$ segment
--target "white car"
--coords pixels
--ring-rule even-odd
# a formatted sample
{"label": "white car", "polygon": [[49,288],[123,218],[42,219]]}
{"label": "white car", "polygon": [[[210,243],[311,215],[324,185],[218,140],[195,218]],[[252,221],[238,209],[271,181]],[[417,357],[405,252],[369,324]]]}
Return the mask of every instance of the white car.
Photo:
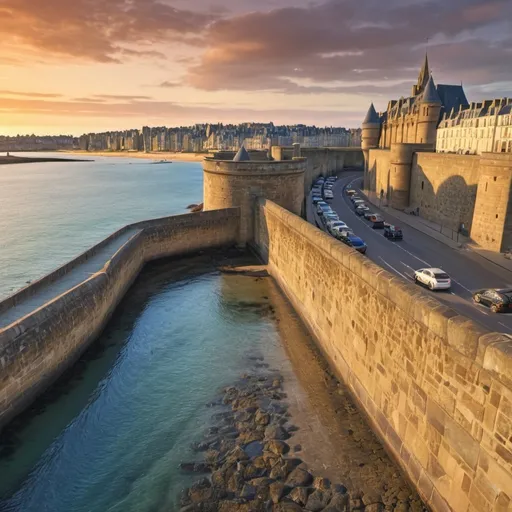
{"label": "white car", "polygon": [[351,236],[355,236],[353,232],[349,227],[345,225],[346,226],[338,226],[334,227],[331,231],[331,233],[334,237],[339,239],[345,237]]}
{"label": "white car", "polygon": [[431,290],[441,289],[446,290],[451,288],[451,280],[449,276],[442,269],[436,268],[425,268],[416,270],[414,274],[414,281],[418,284],[422,284],[426,286]]}
{"label": "white car", "polygon": [[334,221],[329,221],[326,226],[328,231],[332,234],[333,229],[349,229],[345,222],[338,220]]}
{"label": "white car", "polygon": [[333,199],[333,192],[329,190],[324,190],[324,197],[326,200],[329,199]]}

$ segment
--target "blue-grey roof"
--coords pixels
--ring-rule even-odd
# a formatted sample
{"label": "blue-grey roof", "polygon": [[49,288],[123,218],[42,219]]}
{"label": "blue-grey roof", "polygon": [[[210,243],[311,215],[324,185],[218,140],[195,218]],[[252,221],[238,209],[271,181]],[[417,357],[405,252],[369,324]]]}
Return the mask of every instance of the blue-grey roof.
{"label": "blue-grey roof", "polygon": [[376,124],[380,124],[380,119],[374,107],[373,103],[372,102],[365,118],[363,122],[363,124],[371,123]]}
{"label": "blue-grey roof", "polygon": [[244,146],[242,145],[237,153],[233,159],[233,161],[238,161],[236,162],[245,161],[250,161],[250,157]]}
{"label": "blue-grey roof", "polygon": [[462,85],[449,85],[439,84],[437,87],[437,92],[443,106],[443,112],[451,113],[453,110],[458,111],[461,105],[464,107],[468,107],[469,105],[468,101],[465,95]]}
{"label": "blue-grey roof", "polygon": [[422,102],[427,103],[442,103],[442,102],[437,92],[432,76],[430,76],[424,91],[422,98]]}

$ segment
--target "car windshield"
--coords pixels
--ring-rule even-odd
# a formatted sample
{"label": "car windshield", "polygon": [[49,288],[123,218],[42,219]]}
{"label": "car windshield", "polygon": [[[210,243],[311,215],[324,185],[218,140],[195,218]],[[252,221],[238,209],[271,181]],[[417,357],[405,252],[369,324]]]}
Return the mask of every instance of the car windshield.
{"label": "car windshield", "polygon": [[434,273],[436,279],[449,279],[449,278],[448,274],[444,273],[436,273],[438,272]]}

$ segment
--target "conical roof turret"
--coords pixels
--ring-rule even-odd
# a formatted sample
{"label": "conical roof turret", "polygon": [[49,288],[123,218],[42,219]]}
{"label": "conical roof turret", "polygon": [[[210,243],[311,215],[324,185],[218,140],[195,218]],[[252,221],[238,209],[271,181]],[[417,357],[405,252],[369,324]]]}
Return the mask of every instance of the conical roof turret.
{"label": "conical roof turret", "polygon": [[363,122],[363,124],[380,124],[380,119],[377,113],[373,104],[372,102],[365,118]]}
{"label": "conical roof turret", "polygon": [[430,76],[424,91],[421,101],[424,103],[441,103],[441,100],[435,86],[432,76]]}
{"label": "conical roof turret", "polygon": [[249,154],[245,148],[243,144],[242,145],[237,153],[233,159],[233,161],[239,162],[244,161],[250,161],[250,157]]}

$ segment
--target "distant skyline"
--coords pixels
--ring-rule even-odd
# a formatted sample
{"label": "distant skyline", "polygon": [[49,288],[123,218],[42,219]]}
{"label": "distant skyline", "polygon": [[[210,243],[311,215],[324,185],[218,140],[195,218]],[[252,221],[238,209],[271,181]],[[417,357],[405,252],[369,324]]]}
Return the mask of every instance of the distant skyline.
{"label": "distant skyline", "polygon": [[436,83],[464,83],[469,101],[512,95],[512,4],[511,0],[337,0],[313,2],[306,0],[238,0],[29,0],[0,0],[0,134],[34,133],[47,134],[97,132],[152,125],[188,125],[199,123],[273,122],[277,124],[305,123],[309,125],[359,127],[371,100],[381,111],[389,99],[408,94],[417,77],[428,41],[429,60]]}

